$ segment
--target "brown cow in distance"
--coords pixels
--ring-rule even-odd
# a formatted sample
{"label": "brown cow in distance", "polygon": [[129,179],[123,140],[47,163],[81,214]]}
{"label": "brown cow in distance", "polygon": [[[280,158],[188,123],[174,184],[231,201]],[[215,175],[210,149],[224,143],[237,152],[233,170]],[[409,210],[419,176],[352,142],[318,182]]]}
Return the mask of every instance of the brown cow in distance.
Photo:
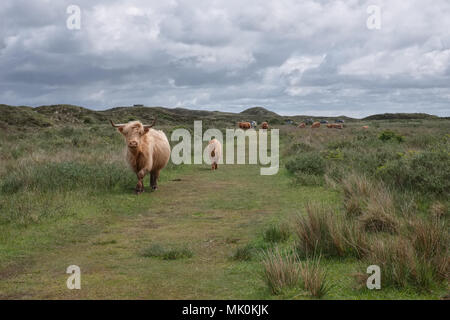
{"label": "brown cow in distance", "polygon": [[332,123],[334,124],[327,124],[327,128],[343,129],[343,125],[342,124],[338,124]]}
{"label": "brown cow in distance", "polygon": [[320,126],[320,122],[314,122],[311,126],[311,128],[319,128]]}
{"label": "brown cow in distance", "polygon": [[305,123],[301,123],[297,126],[300,128],[306,128],[306,124]]}
{"label": "brown cow in distance", "polygon": [[157,189],[157,182],[160,172],[167,164],[169,160],[171,152],[170,145],[166,136],[163,131],[151,129],[154,125],[156,121],[156,116],[151,125],[144,125],[138,121],[133,121],[126,124],[114,124],[114,122],[110,121],[113,127],[117,128],[120,133],[124,136],[127,144],[127,153],[126,157],[130,166],[137,176],[138,180],[135,190],[138,195],[144,191],[144,185],[143,180],[146,174],[150,172],[150,183],[152,191]]}
{"label": "brown cow in distance", "polygon": [[251,127],[251,123],[249,122],[240,122],[238,123],[239,127],[240,128],[245,130],[246,129],[250,129]]}
{"label": "brown cow in distance", "polygon": [[261,128],[264,129],[268,129],[269,127],[268,123],[267,122],[263,122],[261,125]]}

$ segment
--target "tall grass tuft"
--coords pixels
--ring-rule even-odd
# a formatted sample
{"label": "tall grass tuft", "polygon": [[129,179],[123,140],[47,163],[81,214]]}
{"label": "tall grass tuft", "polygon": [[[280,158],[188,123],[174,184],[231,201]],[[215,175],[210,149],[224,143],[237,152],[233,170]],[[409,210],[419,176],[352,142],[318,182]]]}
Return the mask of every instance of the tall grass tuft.
{"label": "tall grass tuft", "polygon": [[312,296],[320,299],[328,293],[331,288],[331,286],[327,280],[327,275],[325,270],[321,267],[320,262],[320,256],[316,256],[311,259],[307,260],[301,264],[301,275],[302,283],[304,287]]}
{"label": "tall grass tuft", "polygon": [[358,234],[357,227],[353,221],[347,221],[342,217],[329,208],[325,208],[319,205],[310,203],[305,206],[306,211],[306,215],[297,215],[294,225],[294,230],[298,238],[296,245],[297,253],[303,258],[313,257],[316,251],[326,257],[362,256],[366,250],[367,242],[366,237],[362,233]]}
{"label": "tall grass tuft", "polygon": [[365,201],[370,195],[373,189],[372,185],[366,177],[366,176],[353,173],[346,178],[342,182],[342,187],[344,194],[344,205],[345,211],[348,217],[355,217],[360,216],[363,212],[366,205]]}
{"label": "tall grass tuft", "polygon": [[253,256],[254,248],[250,245],[249,244],[247,245],[242,247],[238,247],[235,251],[232,256],[232,259],[238,261],[247,261],[251,260]]}
{"label": "tall grass tuft", "polygon": [[279,225],[276,225],[268,227],[265,231],[263,235],[263,240],[272,243],[284,242],[287,241],[290,237],[291,233],[289,228],[287,224],[283,224]]}
{"label": "tall grass tuft", "polygon": [[300,264],[296,255],[289,255],[287,252],[277,248],[263,252],[263,261],[262,262],[263,268],[263,276],[272,294],[280,294],[284,288],[290,288],[294,287],[299,283],[301,268]]}
{"label": "tall grass tuft", "polygon": [[[428,259],[423,255],[416,251],[413,243],[408,239],[404,237],[396,237],[398,238],[379,239],[371,246],[371,250],[367,256],[367,263],[379,265],[382,271],[382,283],[386,286],[392,286],[402,288],[410,285],[420,290],[430,290],[436,282],[445,279],[448,274],[448,258],[447,254],[437,265],[432,259]],[[442,258],[441,254],[434,257]]]}
{"label": "tall grass tuft", "polygon": [[434,218],[430,220],[417,219],[412,222],[412,228],[410,236],[414,248],[419,261],[425,262],[429,262],[435,278],[439,280],[444,280],[449,278],[450,273],[449,266],[450,268],[449,247],[450,239],[445,221],[438,218]]}
{"label": "tall grass tuft", "polygon": [[392,197],[388,190],[378,188],[374,189],[367,201],[367,206],[364,212],[360,217],[359,220],[365,231],[380,232],[387,232],[393,234],[397,233],[399,228],[399,223],[395,214],[395,210]]}

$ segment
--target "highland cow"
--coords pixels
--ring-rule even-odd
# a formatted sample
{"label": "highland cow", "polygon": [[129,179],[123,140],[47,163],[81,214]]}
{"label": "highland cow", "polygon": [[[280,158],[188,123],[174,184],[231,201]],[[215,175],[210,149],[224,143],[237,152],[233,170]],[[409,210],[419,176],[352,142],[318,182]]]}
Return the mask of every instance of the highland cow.
{"label": "highland cow", "polygon": [[138,180],[135,190],[138,195],[144,191],[144,185],[143,180],[146,174],[150,172],[150,185],[152,190],[157,190],[157,182],[160,172],[167,164],[169,160],[171,152],[170,145],[166,136],[163,131],[151,129],[154,125],[156,121],[156,116],[151,125],[144,125],[138,121],[133,121],[126,124],[115,124],[111,121],[112,126],[117,128],[120,133],[125,137],[127,145],[127,160],[130,166],[137,176]]}
{"label": "highland cow", "polygon": [[239,122],[238,124],[239,128],[244,129],[250,129],[252,127],[250,122]]}
{"label": "highland cow", "polygon": [[211,170],[217,170],[218,168],[218,163],[221,158],[222,152],[222,146],[220,142],[216,139],[212,139],[209,143],[208,145],[208,149],[211,163]]}

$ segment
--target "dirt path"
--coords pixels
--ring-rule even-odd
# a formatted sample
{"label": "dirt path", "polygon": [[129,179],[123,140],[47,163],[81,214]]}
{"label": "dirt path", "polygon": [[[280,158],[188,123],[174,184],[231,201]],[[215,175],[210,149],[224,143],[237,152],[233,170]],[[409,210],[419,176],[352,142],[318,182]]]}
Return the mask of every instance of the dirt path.
{"label": "dirt path", "polygon": [[[211,172],[205,167],[195,168],[193,172],[163,184],[155,194],[144,193],[137,201],[148,202],[148,209],[138,212],[131,212],[119,218],[105,221],[99,231],[73,244],[67,244],[55,250],[45,251],[33,258],[33,264],[0,281],[0,294],[5,298],[43,298],[47,299],[72,298],[126,298],[161,299],[263,298],[267,293],[258,272],[260,267],[257,261],[243,262],[233,261],[230,257],[236,248],[244,245],[259,235],[266,224],[282,219],[286,215],[298,211],[298,205],[320,194],[323,199],[333,199],[334,194],[313,188],[292,188],[287,177],[282,174],[275,176],[260,176],[258,166],[221,166],[219,171]],[[165,247],[187,247],[194,253],[191,258],[172,260],[142,256],[142,251],[155,243]],[[81,268],[81,290],[69,290],[66,286],[66,268],[73,264]],[[81,238],[83,225],[81,223],[79,233]]]}

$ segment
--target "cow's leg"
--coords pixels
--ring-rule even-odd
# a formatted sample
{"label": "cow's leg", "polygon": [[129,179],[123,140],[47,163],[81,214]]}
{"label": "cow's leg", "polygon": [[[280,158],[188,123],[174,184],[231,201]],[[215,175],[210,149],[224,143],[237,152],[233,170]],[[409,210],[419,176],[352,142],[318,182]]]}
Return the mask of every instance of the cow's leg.
{"label": "cow's leg", "polygon": [[157,181],[159,177],[159,171],[155,171],[151,172],[151,186],[152,190],[157,190]]}
{"label": "cow's leg", "polygon": [[219,169],[218,168],[218,164],[216,162],[215,164],[215,170]]}
{"label": "cow's leg", "polygon": [[215,166],[213,162],[211,165],[211,170],[214,170],[215,168]]}
{"label": "cow's leg", "polygon": [[155,173],[151,172],[149,174],[150,178],[149,176],[150,182],[150,187],[152,187],[153,183],[153,181],[154,177],[153,179],[154,174]]}
{"label": "cow's leg", "polygon": [[138,195],[139,194],[143,192],[144,192],[144,185],[143,180],[145,176],[145,172],[146,171],[142,170],[137,173],[138,182],[136,186],[135,191]]}

